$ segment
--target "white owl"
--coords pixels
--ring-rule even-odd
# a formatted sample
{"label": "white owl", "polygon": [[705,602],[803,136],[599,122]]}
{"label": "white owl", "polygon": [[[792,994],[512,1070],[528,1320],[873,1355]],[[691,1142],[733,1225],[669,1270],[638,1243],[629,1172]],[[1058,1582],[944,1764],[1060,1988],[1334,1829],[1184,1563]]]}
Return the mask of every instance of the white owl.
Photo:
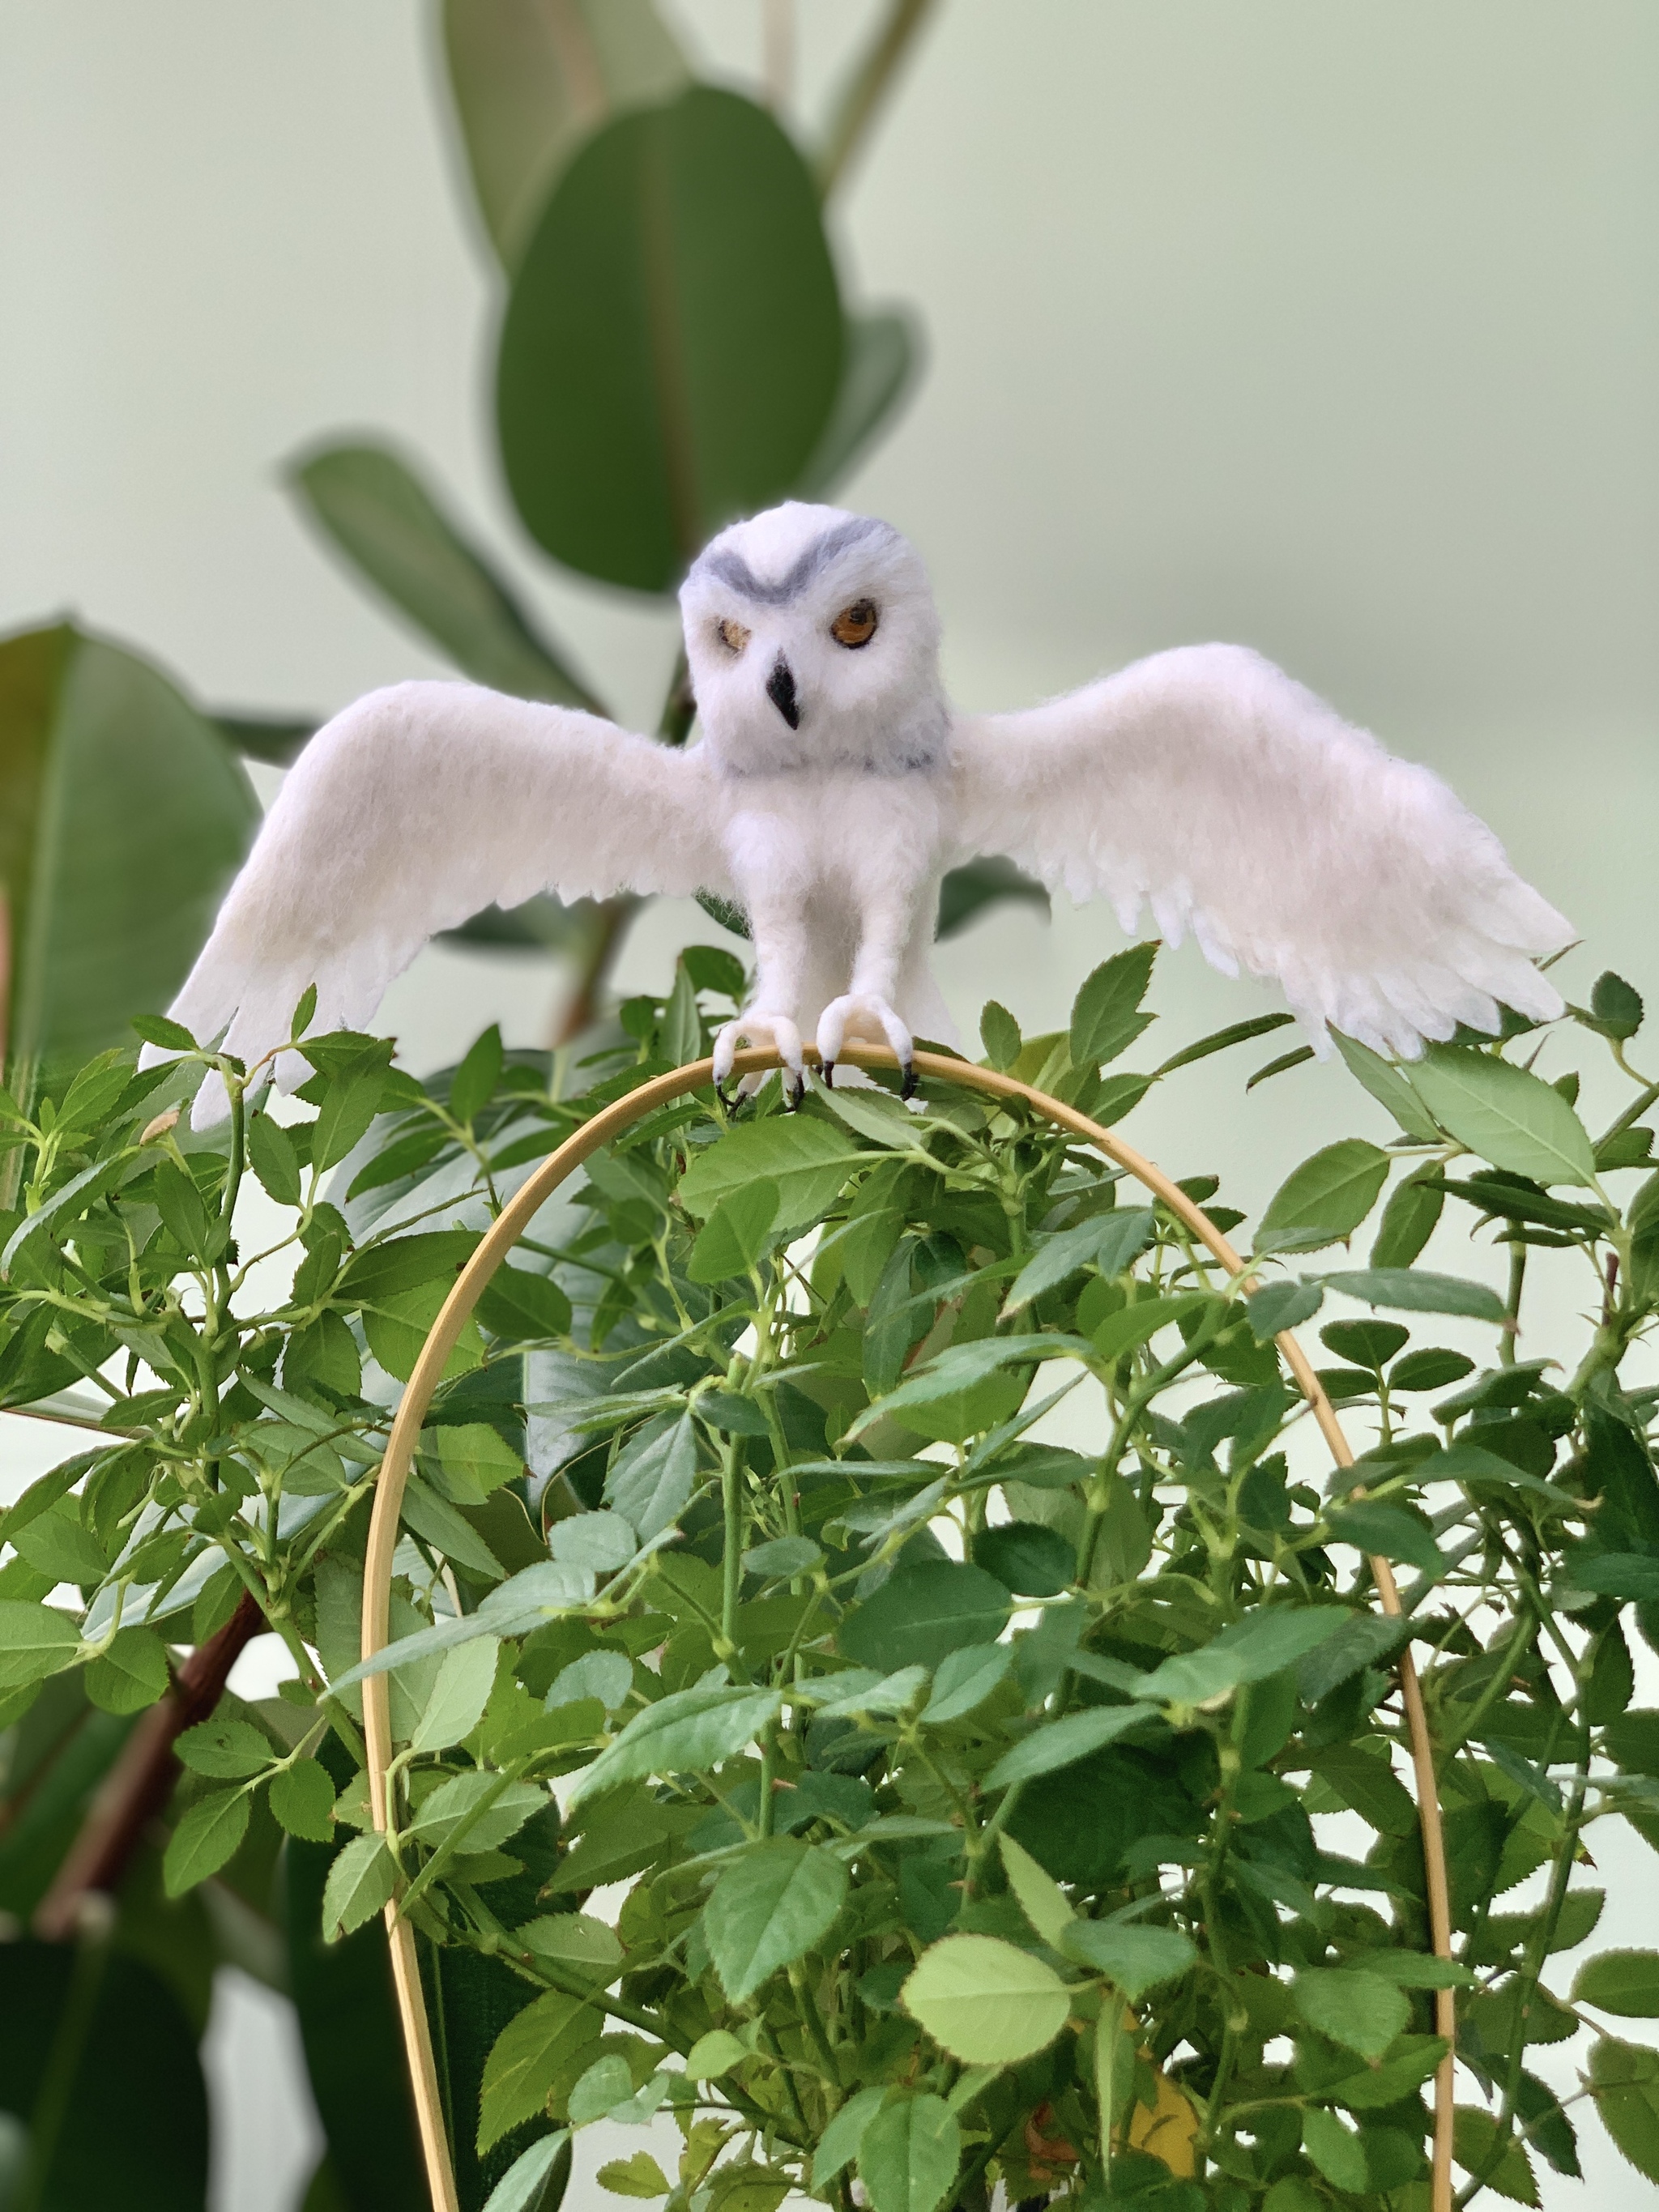
{"label": "white owl", "polygon": [[[940,877],[974,854],[1004,854],[1078,900],[1103,895],[1128,933],[1147,903],[1158,933],[1176,943],[1188,929],[1214,967],[1274,980],[1319,1048],[1331,1024],[1378,1049],[1411,1056],[1462,1023],[1492,1030],[1500,1002],[1537,1018],[1559,1013],[1562,999],[1533,962],[1570,941],[1566,921],[1512,871],[1494,835],[1428,769],[1401,762],[1252,650],[1219,644],[1167,650],[1052,702],[1009,715],[957,716],[940,682],[939,618],[921,557],[890,526],[823,506],[789,502],[724,530],[695,562],[679,596],[701,738],[676,750],[592,715],[458,683],[410,682],[361,698],[316,734],[289,775],[172,1012],[198,1036],[252,1063],[286,1041],[295,1003],[316,984],[315,1029],[368,1026],[387,986],[430,937],[494,901],[712,890],[745,910],[757,958],[750,1005],[717,1039],[716,1074],[724,1081],[740,1042],[775,1048],[800,1085],[802,1035],[813,1033],[828,1073],[848,1039],[888,1044],[908,1064],[913,1029],[937,1035],[945,1024],[927,963]],[[198,1121],[223,1111],[216,1082],[198,1101]]]}

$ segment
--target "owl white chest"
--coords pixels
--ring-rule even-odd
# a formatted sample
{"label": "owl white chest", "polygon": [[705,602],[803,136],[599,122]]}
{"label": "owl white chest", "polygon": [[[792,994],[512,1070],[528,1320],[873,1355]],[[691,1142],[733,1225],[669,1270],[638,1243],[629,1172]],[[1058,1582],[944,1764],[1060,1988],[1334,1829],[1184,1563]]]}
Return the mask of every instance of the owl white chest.
{"label": "owl white chest", "polygon": [[816,908],[844,902],[860,907],[877,886],[919,885],[942,868],[946,846],[945,779],[927,772],[890,775],[834,771],[735,781],[722,838],[734,885],[748,903],[784,895],[812,900]]}

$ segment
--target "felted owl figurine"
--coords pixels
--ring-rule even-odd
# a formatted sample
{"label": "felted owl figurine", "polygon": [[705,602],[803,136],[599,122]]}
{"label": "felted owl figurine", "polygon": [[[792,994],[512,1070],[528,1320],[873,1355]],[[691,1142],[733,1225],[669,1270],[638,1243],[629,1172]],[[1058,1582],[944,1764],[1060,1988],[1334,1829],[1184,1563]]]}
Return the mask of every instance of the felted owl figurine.
{"label": "felted owl figurine", "polygon": [[[1494,1030],[1500,1004],[1547,1019],[1563,1001],[1534,961],[1570,941],[1569,924],[1511,869],[1494,835],[1428,769],[1401,762],[1252,650],[1219,644],[1166,650],[1050,703],[1008,715],[958,717],[941,688],[939,617],[921,557],[884,522],[792,501],[724,530],[694,562],[679,596],[701,739],[676,750],[586,714],[447,682],[409,682],[361,698],[316,734],[288,778],[172,1012],[178,1020],[251,1065],[287,1041],[295,1003],[315,983],[315,1030],[368,1025],[386,988],[429,937],[494,901],[712,890],[747,913],[757,963],[750,1005],[717,1038],[716,1079],[726,1080],[740,1042],[774,1047],[800,1086],[802,1035],[814,1033],[828,1075],[848,1039],[887,1044],[908,1067],[913,1028],[937,1035],[947,1022],[927,966],[940,876],[974,854],[1004,854],[1077,900],[1103,895],[1131,933],[1146,903],[1166,940],[1190,933],[1214,967],[1274,980],[1319,1048],[1331,1024],[1377,1049],[1410,1056],[1461,1023]],[[216,1079],[198,1097],[198,1123],[224,1111]]]}

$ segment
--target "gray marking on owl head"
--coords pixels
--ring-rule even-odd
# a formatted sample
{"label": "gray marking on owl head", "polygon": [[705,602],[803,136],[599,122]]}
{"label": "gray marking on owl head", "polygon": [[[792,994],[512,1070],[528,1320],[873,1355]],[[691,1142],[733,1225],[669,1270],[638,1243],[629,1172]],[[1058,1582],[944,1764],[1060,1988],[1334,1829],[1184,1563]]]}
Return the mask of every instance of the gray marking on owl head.
{"label": "gray marking on owl head", "polygon": [[870,536],[896,537],[891,526],[875,518],[852,517],[826,532],[802,550],[785,574],[774,582],[759,580],[743,556],[730,547],[718,546],[705,552],[694,565],[691,574],[709,573],[753,604],[774,607],[786,606],[799,596],[842,552]]}

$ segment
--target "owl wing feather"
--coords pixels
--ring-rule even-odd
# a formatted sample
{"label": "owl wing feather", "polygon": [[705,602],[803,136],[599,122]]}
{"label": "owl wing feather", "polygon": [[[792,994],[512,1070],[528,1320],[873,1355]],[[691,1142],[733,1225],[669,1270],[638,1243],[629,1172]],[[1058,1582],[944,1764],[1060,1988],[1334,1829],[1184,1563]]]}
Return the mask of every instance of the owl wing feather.
{"label": "owl wing feather", "polygon": [[963,852],[1002,852],[1077,899],[1104,896],[1131,933],[1146,902],[1160,934],[1176,944],[1188,929],[1213,966],[1276,981],[1322,1053],[1329,1024],[1377,1049],[1412,1056],[1462,1023],[1495,1030],[1501,1003],[1538,1019],[1559,1014],[1564,1001],[1534,962],[1571,941],[1571,926],[1511,869],[1497,838],[1431,770],[1400,761],[1263,658],[1243,647],[1208,645],[1160,653],[1081,690],[1027,711],[960,722],[955,735],[957,822]]}
{"label": "owl wing feather", "polygon": [[[222,1048],[251,1065],[288,1038],[296,1003],[313,983],[318,994],[313,1030],[365,1027],[388,986],[432,935],[494,902],[508,907],[549,889],[565,899],[629,890],[675,894],[726,887],[714,781],[697,752],[672,750],[588,714],[453,683],[415,681],[357,700],[316,734],[288,776],[171,1012],[203,1043],[222,1034]],[[214,1080],[198,1100],[198,1121],[219,1118],[223,1089]]]}

